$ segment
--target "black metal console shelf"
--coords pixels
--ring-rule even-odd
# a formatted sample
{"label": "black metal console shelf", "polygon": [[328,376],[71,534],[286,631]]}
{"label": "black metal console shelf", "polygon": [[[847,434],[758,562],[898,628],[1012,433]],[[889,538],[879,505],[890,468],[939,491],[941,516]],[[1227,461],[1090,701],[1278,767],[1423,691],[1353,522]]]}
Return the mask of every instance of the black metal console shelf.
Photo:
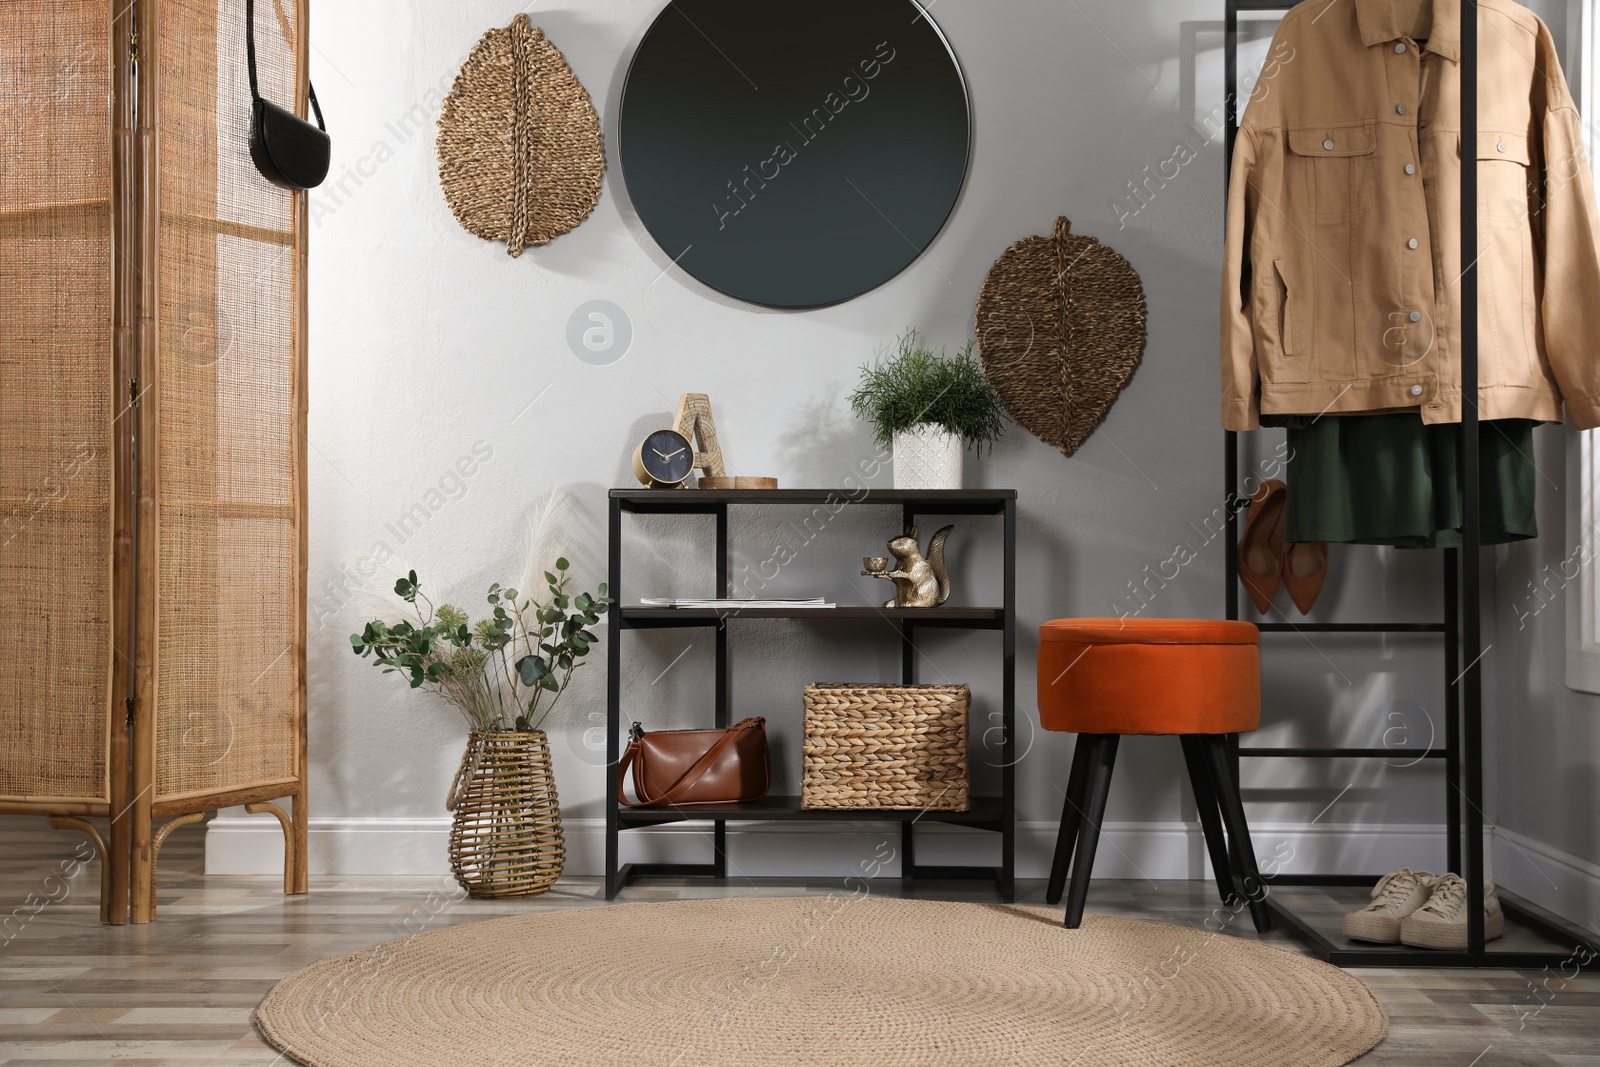
{"label": "black metal console shelf", "polygon": [[[885,822],[900,825],[902,879],[909,886],[918,879],[993,878],[1004,902],[1014,900],[1015,814],[1015,766],[1016,492],[1012,490],[623,490],[610,492],[609,533],[609,591],[615,601],[608,614],[608,743],[606,863],[606,899],[611,899],[635,878],[658,876],[727,878],[726,829],[728,822]],[[802,620],[822,625],[880,623],[901,642],[901,683],[915,682],[916,632],[929,627],[1000,631],[1002,649],[1002,702],[1001,793],[997,796],[972,796],[969,811],[873,810],[804,810],[798,796],[773,796],[743,805],[686,805],[663,808],[627,808],[617,804],[618,766],[624,741],[621,666],[625,630],[698,627],[715,629],[714,724],[723,728],[733,722],[733,701],[729,683],[730,624],[749,619]],[[847,506],[892,506],[900,509],[899,522],[910,526],[918,516],[978,515],[999,517],[1003,523],[1004,558],[1002,604],[996,607],[945,607],[930,609],[887,609],[870,605],[816,609],[747,608],[736,610],[651,608],[627,605],[623,577],[623,514],[709,515],[715,519],[715,598],[732,597],[729,563],[729,509],[738,505]],[[619,863],[619,836],[626,830],[683,821],[710,821],[712,857],[707,863]],[[953,824],[991,831],[1001,836],[1000,866],[936,866],[916,863],[914,826],[919,822]]]}
{"label": "black metal console shelf", "polygon": [[916,625],[979,629],[1002,629],[1005,622],[1004,608],[890,609],[875,607],[796,608],[747,608],[735,610],[684,608],[623,608],[621,612],[623,629],[676,628],[719,625],[724,619],[803,619],[822,622],[884,619],[893,622],[908,621]]}
{"label": "black metal console shelf", "polygon": [[[1464,548],[1443,550],[1443,622],[1433,623],[1259,623],[1262,633],[1374,634],[1440,634],[1444,645],[1445,740],[1443,748],[1420,754],[1422,758],[1444,760],[1448,866],[1467,880],[1468,948],[1460,952],[1363,945],[1343,939],[1336,911],[1309,917],[1286,901],[1279,887],[1349,887],[1373,885],[1385,872],[1281,875],[1266,880],[1267,901],[1277,923],[1305,942],[1323,959],[1339,966],[1434,967],[1594,968],[1600,964],[1600,938],[1501,888],[1496,889],[1509,922],[1505,942],[1485,942],[1483,917],[1484,827],[1483,722],[1481,604],[1481,531],[1477,395],[1478,369],[1478,324],[1476,315],[1464,315],[1461,336],[1463,514]],[[1478,248],[1476,159],[1478,30],[1475,5],[1462,5],[1461,50],[1461,160],[1461,248]],[[1237,561],[1231,547],[1239,538],[1238,517],[1247,504],[1239,494],[1239,435],[1226,430],[1224,449],[1226,516],[1226,618],[1241,617]],[[1225,0],[1225,81],[1231,120],[1240,113],[1238,50],[1240,12],[1284,12],[1294,5],[1283,0]],[[1236,737],[1232,748],[1238,758],[1284,758],[1393,759],[1407,755],[1404,749],[1329,747],[1291,748],[1240,748]],[[1459,282],[1463,306],[1477,306],[1478,271],[1475,259],[1467,264]],[[1237,126],[1230,120],[1225,126],[1225,188],[1230,175]],[[1519,926],[1525,936],[1514,944],[1513,933]]]}

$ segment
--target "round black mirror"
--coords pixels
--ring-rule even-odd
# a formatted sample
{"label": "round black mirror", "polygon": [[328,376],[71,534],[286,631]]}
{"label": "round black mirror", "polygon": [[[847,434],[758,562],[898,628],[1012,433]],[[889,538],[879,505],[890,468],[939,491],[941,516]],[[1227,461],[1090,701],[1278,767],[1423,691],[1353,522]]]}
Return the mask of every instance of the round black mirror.
{"label": "round black mirror", "polygon": [[965,81],[951,48],[917,0],[813,0],[793,5],[757,0],[671,0],[646,33],[632,61],[623,90],[618,133],[624,179],[638,216],[669,258],[699,281],[739,300],[779,308],[817,308],[851,299],[888,281],[921,256],[951,214],[965,177],[972,134]]}

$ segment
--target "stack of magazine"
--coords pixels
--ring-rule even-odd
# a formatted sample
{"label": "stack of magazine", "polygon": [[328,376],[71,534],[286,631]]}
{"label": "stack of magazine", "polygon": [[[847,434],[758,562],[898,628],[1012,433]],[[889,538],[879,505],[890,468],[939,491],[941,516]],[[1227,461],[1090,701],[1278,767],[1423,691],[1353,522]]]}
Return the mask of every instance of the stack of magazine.
{"label": "stack of magazine", "polygon": [[641,598],[641,606],[658,608],[723,609],[776,608],[780,609],[801,608],[835,608],[836,604],[820,598],[785,599],[781,598],[750,599],[676,598]]}

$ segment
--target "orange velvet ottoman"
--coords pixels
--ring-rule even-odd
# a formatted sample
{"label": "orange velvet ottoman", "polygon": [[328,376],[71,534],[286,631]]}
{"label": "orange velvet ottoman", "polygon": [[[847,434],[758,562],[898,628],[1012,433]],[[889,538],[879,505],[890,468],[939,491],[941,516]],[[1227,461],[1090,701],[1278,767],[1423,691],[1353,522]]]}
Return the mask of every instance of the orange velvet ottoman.
{"label": "orange velvet ottoman", "polygon": [[1240,733],[1256,730],[1260,719],[1259,633],[1255,625],[1238,621],[1124,618],[1054,620],[1041,626],[1038,660],[1038,708],[1044,729],[1078,734],[1047,894],[1048,903],[1059,903],[1070,870],[1066,926],[1076,928],[1081,921],[1118,746],[1123,735],[1176,735],[1180,738],[1219,892],[1227,904],[1247,901],[1258,931],[1270,928],[1270,915],[1254,857],[1229,742]]}

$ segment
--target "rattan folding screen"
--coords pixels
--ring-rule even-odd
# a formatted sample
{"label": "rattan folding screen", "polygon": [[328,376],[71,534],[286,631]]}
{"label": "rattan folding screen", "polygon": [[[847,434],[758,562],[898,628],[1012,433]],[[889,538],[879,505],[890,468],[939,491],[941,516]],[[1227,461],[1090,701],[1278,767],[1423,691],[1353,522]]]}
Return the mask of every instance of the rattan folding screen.
{"label": "rattan folding screen", "polygon": [[[0,290],[0,813],[41,815],[94,836],[102,854],[102,920],[144,922],[155,916],[154,864],[167,831],[225,805],[277,815],[285,829],[285,892],[305,892],[305,397],[306,197],[267,184],[249,160],[243,0],[5,0],[0,10]],[[306,0],[268,0],[256,10],[262,95],[306,106]],[[292,798],[292,817],[269,801]]]}

